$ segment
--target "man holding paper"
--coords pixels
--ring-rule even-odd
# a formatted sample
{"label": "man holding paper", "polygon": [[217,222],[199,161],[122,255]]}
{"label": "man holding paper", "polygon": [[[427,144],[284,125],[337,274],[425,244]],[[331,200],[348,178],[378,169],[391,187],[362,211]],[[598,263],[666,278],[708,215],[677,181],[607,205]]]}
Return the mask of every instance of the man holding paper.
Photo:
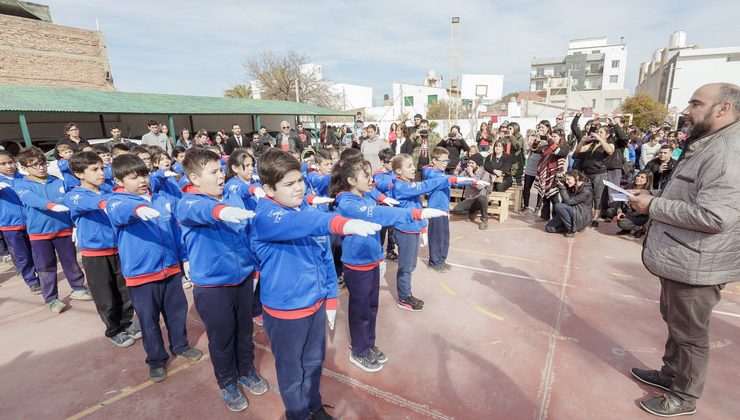
{"label": "man holding paper", "polygon": [[664,389],[668,393],[640,402],[641,406],[650,413],[666,417],[694,414],[706,378],[709,352],[708,328],[711,314],[721,297],[720,293],[726,283],[740,280],[740,181],[740,87],[727,83],[706,84],[695,91],[682,113],[690,131],[686,145],[665,187],[661,190],[633,190],[629,201],[635,210],[649,214],[651,222],[643,249],[643,262],[649,271],[661,279],[660,311],[669,331],[661,370],[631,369],[632,375],[641,382]]}

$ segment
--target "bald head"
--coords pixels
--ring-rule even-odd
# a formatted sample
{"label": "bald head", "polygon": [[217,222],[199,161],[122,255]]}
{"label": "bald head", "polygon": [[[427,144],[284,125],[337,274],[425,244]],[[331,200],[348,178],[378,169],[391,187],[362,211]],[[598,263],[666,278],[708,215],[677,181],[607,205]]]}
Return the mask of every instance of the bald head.
{"label": "bald head", "polygon": [[693,93],[688,105],[682,112],[688,128],[690,137],[696,138],[711,134],[726,126],[735,122],[740,118],[740,86],[728,83],[710,83],[702,86]]}

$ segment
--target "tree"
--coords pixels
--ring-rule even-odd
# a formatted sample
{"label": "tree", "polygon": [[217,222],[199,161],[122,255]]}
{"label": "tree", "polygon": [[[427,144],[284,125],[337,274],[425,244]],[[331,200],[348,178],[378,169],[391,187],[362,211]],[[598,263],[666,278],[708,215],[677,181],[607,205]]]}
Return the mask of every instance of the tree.
{"label": "tree", "polygon": [[[451,114],[454,120],[455,109],[453,108],[455,99],[450,99],[446,100],[439,100],[427,106],[426,118],[431,120],[434,119],[448,119]],[[461,101],[459,104],[458,117],[461,119],[469,119],[472,112],[472,103]],[[448,113],[452,107],[452,114]]]}
{"label": "tree", "polygon": [[331,108],[336,108],[339,103],[338,97],[330,92],[329,84],[322,80],[320,74],[311,66],[309,57],[291,50],[287,51],[285,55],[279,55],[268,50],[258,56],[248,59],[244,66],[249,76],[257,81],[261,98],[288,101],[296,101],[296,89],[299,102]]}
{"label": "tree", "polygon": [[666,120],[668,113],[667,107],[663,104],[656,101],[646,93],[640,93],[626,99],[621,106],[622,113],[629,113],[633,114],[633,124],[639,128],[645,129],[651,125],[660,125]]}
{"label": "tree", "polygon": [[228,98],[247,99],[252,99],[252,90],[250,86],[243,84],[237,84],[230,88],[225,91],[224,92],[223,96]]}

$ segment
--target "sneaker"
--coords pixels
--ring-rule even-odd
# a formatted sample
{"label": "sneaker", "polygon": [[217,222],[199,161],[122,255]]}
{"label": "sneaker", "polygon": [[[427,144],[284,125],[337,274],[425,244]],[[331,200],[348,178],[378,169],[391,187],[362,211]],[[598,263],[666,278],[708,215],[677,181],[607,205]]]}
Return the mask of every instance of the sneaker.
{"label": "sneaker", "polygon": [[76,300],[87,301],[91,301],[92,297],[88,289],[81,289],[83,290],[78,290],[74,291],[70,294],[70,298]]}
{"label": "sneaker", "polygon": [[389,360],[386,354],[382,352],[379,348],[374,346],[375,347],[371,347],[370,352],[381,365],[386,363]]}
{"label": "sneaker", "polygon": [[201,359],[202,355],[203,355],[201,351],[192,347],[188,347],[187,349],[182,352],[176,354],[176,355],[184,358],[191,361],[197,361]]}
{"label": "sneaker", "polygon": [[598,228],[599,226],[599,222],[595,220],[594,219],[591,223],[591,227],[594,228]]}
{"label": "sneaker", "polygon": [[524,215],[529,215],[534,214],[534,210],[532,208],[528,207],[527,207],[521,211],[521,214]]}
{"label": "sneaker", "polygon": [[188,279],[184,277],[183,276],[182,285],[183,289],[189,289],[193,287],[192,282]]}
{"label": "sneaker", "polygon": [[440,273],[444,273],[448,271],[448,269],[443,265],[445,264],[436,265],[432,265],[428,264],[427,267],[432,270]]}
{"label": "sneaker", "polygon": [[344,289],[346,286],[346,284],[342,274],[338,276],[338,288],[340,289]]}
{"label": "sneaker", "polygon": [[222,397],[226,403],[228,409],[231,411],[237,412],[245,410],[248,406],[248,400],[240,390],[236,384],[233,383],[228,385],[224,388],[219,390]]}
{"label": "sneaker", "polygon": [[167,372],[165,368],[163,367],[156,367],[150,366],[149,371],[149,377],[151,381],[156,383],[164,381],[167,377]]}
{"label": "sneaker", "polygon": [[239,378],[239,382],[242,386],[246,388],[254,395],[261,395],[267,392],[269,388],[268,382],[257,373],[253,368],[246,376],[242,376]]}
{"label": "sneaker", "polygon": [[467,219],[468,221],[473,223],[475,222],[476,214],[477,213],[469,213],[467,217]]}
{"label": "sneaker", "polygon": [[631,234],[632,233],[628,230],[621,229],[615,234],[618,236],[622,236]]}
{"label": "sneaker", "polygon": [[382,369],[382,365],[377,361],[371,352],[368,352],[368,355],[363,357],[354,355],[351,351],[349,357],[350,362],[351,362],[363,370],[367,372],[376,372]]}
{"label": "sneaker", "polygon": [[134,340],[126,331],[122,331],[116,335],[112,337],[107,338],[115,345],[120,348],[128,347],[134,344]]}
{"label": "sneaker", "polygon": [[41,294],[42,293],[40,285],[31,285],[30,287],[29,285],[29,290],[32,294],[37,295]]}
{"label": "sneaker", "polygon": [[645,233],[644,229],[639,229],[632,233],[632,235],[634,238],[638,238],[638,239],[642,237]]}
{"label": "sneaker", "polygon": [[2,257],[2,263],[4,264],[8,264],[12,265],[13,263],[13,261],[11,255],[6,255]]}
{"label": "sneaker", "polygon": [[264,322],[264,320],[263,315],[258,315],[260,316],[253,317],[253,323],[259,326],[263,326]]}
{"label": "sneaker", "polygon": [[138,321],[132,319],[132,323],[127,327],[125,331],[129,336],[135,340],[141,339],[142,337],[142,332],[139,325]]}
{"label": "sneaker", "polygon": [[488,228],[488,224],[487,221],[483,220],[478,226],[479,230],[486,230]]}
{"label": "sneaker", "polygon": [[696,406],[680,399],[672,393],[669,392],[640,402],[641,407],[650,413],[662,417],[673,417],[687,415],[691,415],[696,413]]}
{"label": "sneaker", "polygon": [[398,259],[398,254],[394,251],[390,251],[386,253],[386,259],[390,261],[397,261]]}
{"label": "sneaker", "polygon": [[310,414],[309,419],[310,420],[332,420],[335,418],[333,417],[327,413],[323,405],[322,406],[317,412],[313,413]]}
{"label": "sneaker", "polygon": [[51,311],[57,314],[61,313],[66,307],[65,303],[58,299],[54,299],[52,302],[48,303],[48,305]]}
{"label": "sneaker", "polygon": [[410,311],[421,311],[423,308],[423,301],[420,301],[412,296],[410,296],[405,299],[399,300],[397,304],[399,308],[404,309]]}
{"label": "sneaker", "polygon": [[660,371],[654,370],[648,370],[636,368],[631,368],[630,371],[633,377],[643,383],[660,388],[669,392],[672,384],[672,382],[670,379],[665,377]]}

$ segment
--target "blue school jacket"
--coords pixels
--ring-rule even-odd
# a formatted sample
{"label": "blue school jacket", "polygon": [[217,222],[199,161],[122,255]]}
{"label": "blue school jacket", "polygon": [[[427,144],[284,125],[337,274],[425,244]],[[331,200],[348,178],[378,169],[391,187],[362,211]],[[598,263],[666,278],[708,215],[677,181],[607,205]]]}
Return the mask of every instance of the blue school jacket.
{"label": "blue school jacket", "polygon": [[63,180],[65,188],[68,191],[75,187],[80,186],[81,184],[80,180],[73,174],[70,168],[68,160],[60,159],[57,162],[57,166],[59,170],[63,176]]}
{"label": "blue school jacket", "polygon": [[111,165],[110,163],[104,167],[105,178],[105,182],[104,186],[100,186],[101,190],[110,193],[116,186],[116,184],[112,172]]}
{"label": "blue school jacket", "polygon": [[193,186],[185,190],[182,198],[178,204],[176,216],[180,225],[190,264],[190,279],[195,285],[205,287],[240,285],[258,267],[250,245],[250,220],[240,223],[229,223],[218,220],[218,212],[226,206],[245,208],[244,204],[238,195],[226,196],[220,201],[200,193]]}
{"label": "blue school jacket", "polygon": [[395,176],[391,171],[387,171],[377,170],[373,175],[375,187],[379,192],[386,195],[390,192]]}
{"label": "blue school jacket", "polygon": [[327,309],[336,309],[337,285],[337,278],[330,246],[329,234],[341,234],[344,225],[348,219],[335,214],[318,211],[304,201],[299,209],[287,208],[266,197],[258,202],[254,222],[254,249],[260,264],[261,301],[267,312],[274,316],[285,319],[294,319],[306,317],[318,311],[322,303],[326,301]]}
{"label": "blue school jacket", "polygon": [[[336,196],[336,208],[340,215],[348,218],[359,219],[387,226],[394,225],[398,223],[411,223],[417,220],[421,220],[421,209],[411,208],[396,208],[384,206],[378,206],[375,200],[366,196],[362,196],[349,192],[342,192]],[[362,271],[368,271],[376,267],[384,257],[383,249],[380,240],[380,231],[375,234],[364,237],[358,236],[348,236],[343,239],[341,261],[350,268]]]}
{"label": "blue school jacket", "polygon": [[[174,215],[176,200],[163,194],[153,194],[150,201],[140,196],[128,193],[117,188],[110,196],[106,205],[107,212],[117,240],[122,270],[127,286],[135,286],[164,279],[180,272],[180,262],[186,259],[182,244],[181,233]],[[160,212],[160,217],[146,222],[135,215],[135,210],[145,206],[152,207]]]}
{"label": "blue school jacket", "polygon": [[303,175],[306,186],[306,190],[307,194],[312,194],[325,197],[328,197],[329,194],[328,189],[331,179],[331,174],[322,175],[318,172],[308,172]]}
{"label": "blue school jacket", "polygon": [[472,183],[457,183],[457,177],[447,175],[442,171],[432,166],[424,166],[422,169],[423,178],[426,180],[445,178],[449,180],[448,184],[429,192],[427,207],[439,209],[448,212],[450,209],[450,186],[453,185],[457,186],[470,185]]}
{"label": "blue school jacket", "polygon": [[241,198],[246,209],[255,211],[258,200],[254,194],[255,188],[261,188],[261,184],[259,181],[255,181],[248,183],[236,176],[227,181],[224,187],[224,196],[230,197],[233,196],[237,196]]}
{"label": "blue school jacket", "polygon": [[177,161],[173,163],[171,167],[174,172],[176,172],[182,176],[186,176],[185,175],[184,167]]}
{"label": "blue school jacket", "polygon": [[26,218],[27,231],[31,240],[43,240],[72,235],[73,222],[68,212],[54,212],[49,209],[57,204],[64,204],[63,199],[66,192],[63,181],[48,174],[46,180],[39,182],[26,177],[16,180],[14,185],[17,194],[24,206],[24,211]]}
{"label": "blue school jacket", "polygon": [[166,194],[179,200],[182,196],[181,186],[179,184],[178,180],[174,177],[165,177],[164,170],[160,169],[150,174],[150,187],[153,194],[161,193]]}
{"label": "blue school jacket", "polygon": [[[401,203],[397,207],[422,209],[423,207],[419,196],[425,194],[430,193],[439,188],[449,188],[449,181],[447,177],[441,177],[419,182],[413,181],[406,181],[399,178],[394,179],[390,195]],[[400,223],[394,226],[399,230],[406,233],[420,233],[426,229],[427,223],[425,220],[416,220],[409,223]],[[449,211],[449,205],[445,211]]]}
{"label": "blue school jacket", "polygon": [[23,209],[23,204],[15,190],[15,181],[24,178],[17,171],[12,178],[0,175],[0,181],[11,186],[0,190],[0,231],[12,231],[25,229],[25,215]]}
{"label": "blue school jacket", "polygon": [[104,256],[117,254],[116,237],[108,217],[104,211],[110,193],[98,193],[83,187],[75,187],[64,196],[64,205],[70,208],[70,215],[77,229],[77,245],[83,256]]}

